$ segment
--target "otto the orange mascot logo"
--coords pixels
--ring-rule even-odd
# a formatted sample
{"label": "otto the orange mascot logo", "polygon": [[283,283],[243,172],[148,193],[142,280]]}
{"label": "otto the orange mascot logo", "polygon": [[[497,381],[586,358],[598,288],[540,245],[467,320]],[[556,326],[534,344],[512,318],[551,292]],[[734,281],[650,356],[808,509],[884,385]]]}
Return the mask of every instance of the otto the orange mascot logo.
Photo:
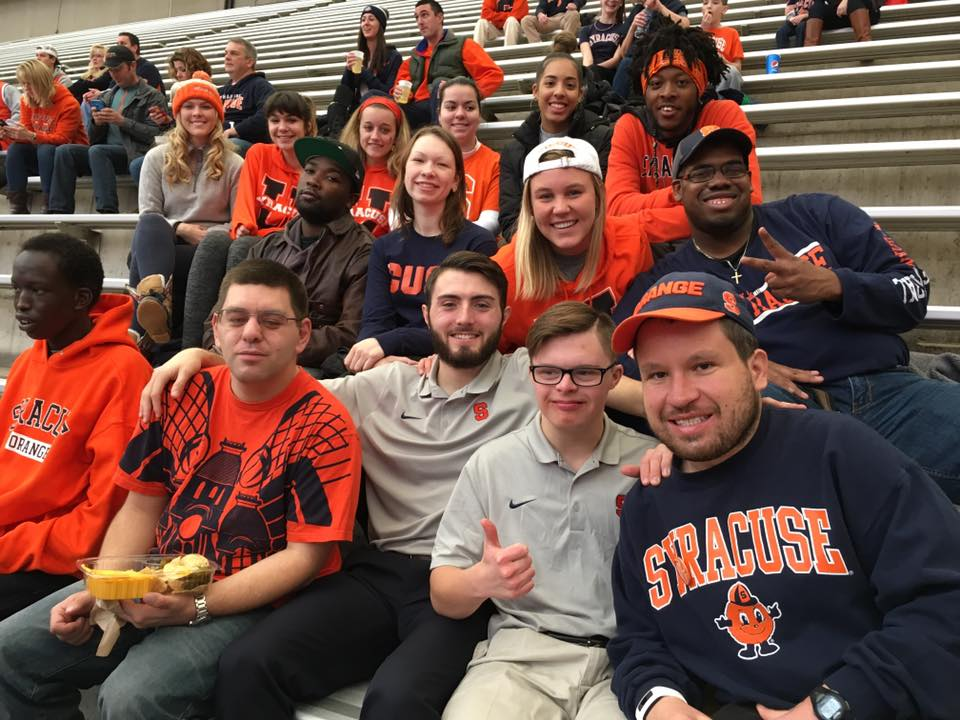
{"label": "otto the orange mascot logo", "polygon": [[738,654],[741,659],[750,660],[775,654],[780,648],[772,639],[775,629],[775,620],[781,616],[778,602],[766,607],[755,597],[743,582],[735,582],[728,591],[728,600],[723,615],[714,619],[718,629],[727,630],[731,637],[742,646]]}

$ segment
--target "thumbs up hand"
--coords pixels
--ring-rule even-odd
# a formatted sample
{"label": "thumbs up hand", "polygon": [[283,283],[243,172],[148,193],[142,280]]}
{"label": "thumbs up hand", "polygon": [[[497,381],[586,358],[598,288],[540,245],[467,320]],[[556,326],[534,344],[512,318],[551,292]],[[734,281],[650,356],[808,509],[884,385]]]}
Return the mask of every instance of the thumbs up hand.
{"label": "thumbs up hand", "polygon": [[475,567],[476,572],[477,590],[484,597],[500,599],[515,599],[523,596],[530,592],[534,586],[533,580],[535,573],[527,545],[517,544],[502,547],[496,526],[488,519],[484,518],[481,522],[484,535],[483,555],[480,561]]}

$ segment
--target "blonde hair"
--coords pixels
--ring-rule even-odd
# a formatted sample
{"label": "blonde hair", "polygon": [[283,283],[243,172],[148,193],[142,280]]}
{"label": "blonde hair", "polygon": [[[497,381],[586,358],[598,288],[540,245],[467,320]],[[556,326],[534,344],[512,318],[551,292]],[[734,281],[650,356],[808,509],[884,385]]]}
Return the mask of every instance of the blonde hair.
{"label": "blonde hair", "polygon": [[[168,135],[169,140],[164,148],[163,178],[172,185],[191,182],[195,176],[188,160],[191,148],[190,137],[178,120],[174,128]],[[216,181],[223,177],[227,155],[234,152],[233,144],[224,137],[222,123],[218,120],[209,137],[201,171],[208,179]]]}
{"label": "blonde hair", "polygon": [[444,207],[440,220],[441,230],[441,241],[446,246],[450,246],[456,239],[466,222],[465,211],[466,205],[464,160],[460,146],[449,132],[437,125],[427,125],[419,129],[405,147],[399,162],[400,169],[391,199],[391,207],[396,211],[401,227],[405,229],[412,229],[414,222],[414,207],[413,200],[405,186],[406,166],[416,142],[421,138],[431,135],[440,139],[453,154],[455,171],[457,179],[457,188],[451,191],[445,200]]}
{"label": "blonde hair", "polygon": [[[536,225],[532,209],[531,177],[523,187],[522,202],[515,239],[516,281],[518,299],[545,300],[555,295],[563,278],[548,240]],[[588,289],[595,278],[603,250],[605,191],[602,180],[590,173],[595,195],[595,217],[590,233],[590,242],[576,288],[579,293]],[[552,159],[547,152],[543,159]]]}
{"label": "blonde hair", "polygon": [[[80,76],[80,80],[94,80],[102,76],[107,70],[105,66],[101,67],[96,67],[91,59],[88,65],[86,72]],[[96,50],[101,50],[105,55],[107,50],[106,46],[99,44],[93,44],[90,49],[90,55]]]}
{"label": "blonde hair", "polygon": [[[40,60],[32,59],[20,63],[16,71],[16,77],[19,84],[25,87],[29,86],[37,96],[39,103],[39,107],[50,107],[55,93],[55,84],[52,70]],[[36,107],[28,92],[24,92],[23,97],[30,107]]]}
{"label": "blonde hair", "polygon": [[[411,137],[410,127],[405,115],[401,112],[400,120],[395,122],[395,136],[393,145],[387,158],[387,168],[391,176],[398,177],[401,172],[400,160],[403,150],[409,145]],[[370,160],[360,146],[361,107],[351,114],[338,139],[359,153],[365,167]],[[361,109],[365,110],[373,107],[380,107],[389,111],[385,105],[373,104]]]}

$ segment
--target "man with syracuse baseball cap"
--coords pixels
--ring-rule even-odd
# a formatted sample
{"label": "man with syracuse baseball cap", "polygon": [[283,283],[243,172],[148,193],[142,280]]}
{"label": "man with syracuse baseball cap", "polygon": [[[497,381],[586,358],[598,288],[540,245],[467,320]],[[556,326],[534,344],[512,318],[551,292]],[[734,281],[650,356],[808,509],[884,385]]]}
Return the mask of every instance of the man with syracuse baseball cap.
{"label": "man with syracuse baseball cap", "polygon": [[[282,233],[273,233],[261,239],[250,249],[248,257],[276,261],[296,273],[307,290],[312,327],[310,340],[298,358],[300,365],[316,375],[326,359],[354,343],[359,330],[372,236],[366,228],[356,223],[350,212],[362,189],[364,173],[362,160],[356,151],[338,141],[325,138],[305,137],[296,141],[294,149],[303,171],[298,182],[295,200],[298,216],[289,222]],[[215,344],[209,318],[205,326],[204,347],[211,348]]]}
{"label": "man with syracuse baseball cap", "polygon": [[788,410],[761,405],[760,392],[766,384],[767,356],[757,345],[752,309],[730,282],[708,273],[674,271],[652,283],[612,337],[615,352],[633,351],[643,380],[646,417],[657,437],[674,452],[674,473],[657,489],[633,488],[624,505],[612,579],[618,632],[607,648],[616,669],[612,686],[627,717],[642,720],[757,720],[868,720],[918,718],[943,720],[959,717],[960,629],[960,520],[945,496],[919,466],[866,426],[839,413]]}
{"label": "man with syracuse baseball cap", "polygon": [[674,271],[702,271],[734,282],[738,294],[747,300],[760,345],[769,354],[768,375],[772,386],[764,394],[854,415],[911,457],[941,486],[954,503],[960,502],[960,450],[956,442],[956,408],[960,406],[960,385],[924,378],[908,370],[909,352],[899,334],[914,328],[925,316],[929,294],[929,279],[916,262],[861,209],[834,195],[820,193],[798,194],[773,202],[755,204],[751,198],[750,137],[737,129],[706,126],[690,134],[677,147],[673,170],[672,190],[691,226],[691,240],[636,279],[613,315],[620,321],[657,278]]}

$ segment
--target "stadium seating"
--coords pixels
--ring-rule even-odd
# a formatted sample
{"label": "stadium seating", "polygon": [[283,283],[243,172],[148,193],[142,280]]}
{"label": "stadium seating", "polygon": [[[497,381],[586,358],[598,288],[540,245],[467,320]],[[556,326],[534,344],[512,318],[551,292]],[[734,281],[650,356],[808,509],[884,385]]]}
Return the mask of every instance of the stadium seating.
{"label": "stadium seating", "polygon": [[[853,43],[850,30],[827,31],[822,47],[781,50],[781,73],[768,76],[764,71],[765,57],[774,47],[774,33],[783,20],[783,2],[772,0],[732,0],[724,23],[739,29],[746,53],[744,61],[745,90],[755,103],[744,106],[749,119],[761,129],[758,150],[767,200],[802,191],[832,191],[860,204],[898,240],[932,276],[932,302],[923,328],[909,335],[911,344],[925,348],[956,344],[960,319],[960,271],[960,205],[955,188],[960,146],[957,118],[960,111],[960,0],[936,0],[884,7],[871,44]],[[16,66],[42,42],[54,43],[67,67],[77,75],[86,65],[89,46],[95,42],[110,44],[120,30],[131,30],[142,37],[142,52],[165,73],[166,59],[179,46],[193,46],[204,52],[213,65],[216,82],[223,82],[222,50],[229,37],[243,36],[258,46],[258,66],[277,88],[302,90],[323,112],[343,72],[343,54],[354,47],[362,1],[298,0],[290,2],[114,26],[0,44],[0,78],[11,80]],[[9,269],[18,242],[41,228],[65,228],[88,236],[100,249],[111,290],[123,288],[131,230],[136,221],[134,188],[126,185],[121,193],[124,215],[22,216],[0,214],[0,271]],[[524,91],[550,42],[504,47],[497,43],[487,49],[505,70],[506,80],[499,93],[485,101],[485,109],[498,118],[481,126],[480,137],[496,149],[503,146],[531,108],[532,97]],[[356,686],[299,710],[301,720],[339,720],[358,717],[363,686]],[[405,56],[418,39],[410,0],[385,0],[381,4],[392,12],[387,37]],[[448,26],[459,34],[471,35],[482,0],[442,0]],[[26,345],[7,305],[0,328],[0,366],[5,364]],[[78,209],[91,208],[89,183],[79,183]],[[693,25],[699,22],[699,2],[688,2]],[[9,275],[0,275],[0,291],[9,295]],[[599,0],[590,0],[585,11],[597,12]]]}

